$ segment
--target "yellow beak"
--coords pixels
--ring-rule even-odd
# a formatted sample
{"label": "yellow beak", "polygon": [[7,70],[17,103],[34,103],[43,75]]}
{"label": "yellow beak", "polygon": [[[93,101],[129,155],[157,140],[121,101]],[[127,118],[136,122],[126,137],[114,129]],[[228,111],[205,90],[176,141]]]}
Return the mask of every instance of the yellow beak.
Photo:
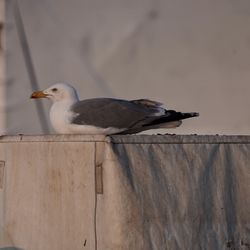
{"label": "yellow beak", "polygon": [[35,93],[34,91],[30,97],[31,98],[45,98],[49,95],[47,94],[46,94],[42,91],[35,91]]}

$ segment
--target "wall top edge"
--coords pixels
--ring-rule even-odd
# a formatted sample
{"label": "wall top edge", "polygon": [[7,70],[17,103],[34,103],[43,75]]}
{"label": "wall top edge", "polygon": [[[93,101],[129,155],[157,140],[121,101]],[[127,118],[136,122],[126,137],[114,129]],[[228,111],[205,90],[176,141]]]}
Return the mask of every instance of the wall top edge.
{"label": "wall top edge", "polygon": [[177,135],[173,134],[173,135],[168,134],[166,135],[145,135],[129,136],[131,135],[118,136],[118,135],[110,137],[110,142],[117,144],[132,144],[136,143],[143,144],[249,144],[250,142],[250,136],[246,135],[190,135]]}
{"label": "wall top edge", "polygon": [[117,144],[219,144],[250,144],[250,135],[168,135],[145,135],[115,135],[111,136],[97,135],[5,135],[0,137],[0,143],[21,142],[107,142]]}
{"label": "wall top edge", "polygon": [[107,136],[101,135],[78,135],[62,134],[58,135],[56,134],[52,134],[50,135],[4,135],[0,137],[0,143],[11,142],[100,142],[100,141],[104,142],[106,137]]}

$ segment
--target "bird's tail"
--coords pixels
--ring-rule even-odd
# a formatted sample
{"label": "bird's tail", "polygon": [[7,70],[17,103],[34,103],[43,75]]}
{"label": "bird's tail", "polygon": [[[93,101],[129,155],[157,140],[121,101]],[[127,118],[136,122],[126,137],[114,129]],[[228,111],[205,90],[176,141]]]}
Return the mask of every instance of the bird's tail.
{"label": "bird's tail", "polygon": [[199,116],[199,113],[195,112],[191,112],[187,113],[177,112],[173,110],[167,110],[164,115],[161,116],[155,119],[149,121],[148,123],[140,124],[140,126],[136,126],[120,133],[118,134],[132,134],[147,130],[153,129],[166,128],[174,128],[179,127],[182,123],[182,121],[181,120],[193,117],[195,117]]}
{"label": "bird's tail", "polygon": [[[187,113],[177,112],[173,110],[166,110],[165,114],[157,119],[153,120],[150,124],[146,124],[145,126],[159,125],[160,124],[166,123],[170,123],[193,117],[195,117],[199,116],[199,113],[195,112],[191,112]],[[179,126],[181,123],[178,125]]]}

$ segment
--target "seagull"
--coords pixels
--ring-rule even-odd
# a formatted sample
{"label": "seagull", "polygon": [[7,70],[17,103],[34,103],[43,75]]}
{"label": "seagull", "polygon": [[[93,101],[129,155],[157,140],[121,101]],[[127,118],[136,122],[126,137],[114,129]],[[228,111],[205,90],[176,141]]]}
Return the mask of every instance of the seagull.
{"label": "seagull", "polygon": [[56,132],[62,134],[101,134],[105,135],[118,134],[133,134],[152,129],[167,128],[174,128],[180,126],[183,119],[199,116],[197,112],[184,113],[171,110],[167,110],[162,107],[163,104],[158,102],[147,99],[127,100],[111,98],[98,98],[79,100],[78,95],[74,87],[67,83],[57,83],[42,91],[37,91],[32,93],[31,98],[47,98],[52,101],[52,105],[50,109],[50,120],[53,127]]}

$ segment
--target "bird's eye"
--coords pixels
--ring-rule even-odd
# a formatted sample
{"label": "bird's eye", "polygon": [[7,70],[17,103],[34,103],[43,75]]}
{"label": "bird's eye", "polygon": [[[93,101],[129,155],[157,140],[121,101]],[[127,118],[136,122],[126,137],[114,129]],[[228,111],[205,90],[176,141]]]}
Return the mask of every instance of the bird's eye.
{"label": "bird's eye", "polygon": [[57,88],[53,88],[52,91],[53,92],[57,92],[59,90]]}

